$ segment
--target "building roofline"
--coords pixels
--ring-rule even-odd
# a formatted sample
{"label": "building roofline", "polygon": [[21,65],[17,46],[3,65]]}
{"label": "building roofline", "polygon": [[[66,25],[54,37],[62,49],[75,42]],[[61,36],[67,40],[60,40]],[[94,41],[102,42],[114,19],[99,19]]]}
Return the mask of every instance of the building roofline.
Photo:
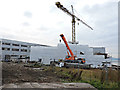
{"label": "building roofline", "polygon": [[41,44],[32,43],[21,41],[16,40],[6,39],[0,38],[0,41],[4,40],[8,41],[19,42],[29,44],[31,46],[42,46],[46,47],[50,47],[52,46]]}

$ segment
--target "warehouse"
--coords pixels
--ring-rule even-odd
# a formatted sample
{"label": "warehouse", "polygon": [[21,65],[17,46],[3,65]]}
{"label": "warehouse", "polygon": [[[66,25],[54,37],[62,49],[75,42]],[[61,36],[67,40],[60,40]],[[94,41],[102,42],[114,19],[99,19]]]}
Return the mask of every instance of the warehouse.
{"label": "warehouse", "polygon": [[28,43],[19,41],[4,39],[0,39],[0,60],[5,60],[6,61],[13,60],[11,61],[18,60],[29,60],[30,58],[30,49],[32,44],[30,43]]}

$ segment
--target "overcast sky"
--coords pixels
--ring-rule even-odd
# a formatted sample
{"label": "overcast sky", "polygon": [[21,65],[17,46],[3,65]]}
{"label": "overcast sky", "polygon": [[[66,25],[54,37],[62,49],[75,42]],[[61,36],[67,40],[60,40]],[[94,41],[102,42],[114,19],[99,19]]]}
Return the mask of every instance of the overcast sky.
{"label": "overcast sky", "polygon": [[[89,45],[90,47],[97,46],[102,46],[106,47],[106,52],[107,52],[114,57],[117,57],[118,52],[118,1],[120,0],[0,0],[0,38],[10,39],[15,40],[28,42],[41,44],[52,45],[56,46],[58,44],[60,37],[59,35],[62,33],[65,35],[66,39],[70,41],[72,37],[71,32],[72,34],[72,27],[71,22],[72,18],[61,10],[56,7],[55,2],[60,1],[62,5],[68,9],[70,12],[71,10],[71,5],[73,5],[74,9],[75,15],[84,21],[94,29],[92,32],[88,27],[77,21],[76,23],[76,38],[78,42],[79,40],[79,44],[85,45]],[[78,23],[80,24],[78,26],[77,23]]]}

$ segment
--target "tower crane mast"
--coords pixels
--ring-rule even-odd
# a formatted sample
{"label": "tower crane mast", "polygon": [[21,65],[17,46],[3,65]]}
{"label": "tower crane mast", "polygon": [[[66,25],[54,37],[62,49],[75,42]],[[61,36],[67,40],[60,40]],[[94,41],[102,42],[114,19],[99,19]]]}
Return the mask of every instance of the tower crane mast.
{"label": "tower crane mast", "polygon": [[75,28],[75,23],[76,23],[75,19],[76,19],[81,22],[85,25],[92,30],[94,29],[91,27],[83,21],[74,15],[74,13],[73,6],[71,4],[72,12],[72,13],[63,6],[60,2],[56,2],[56,6],[63,11],[72,17],[72,42],[70,43],[74,44],[78,44],[76,41]]}

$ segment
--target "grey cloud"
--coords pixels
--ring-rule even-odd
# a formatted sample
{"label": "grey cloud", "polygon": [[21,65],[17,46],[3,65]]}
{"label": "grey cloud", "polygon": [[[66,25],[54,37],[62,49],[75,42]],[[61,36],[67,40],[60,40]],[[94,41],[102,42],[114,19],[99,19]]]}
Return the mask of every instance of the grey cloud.
{"label": "grey cloud", "polygon": [[0,30],[0,37],[6,39],[15,39],[16,37],[16,35],[15,34],[11,32],[12,33],[7,32],[8,29],[1,29],[5,31],[1,32]]}
{"label": "grey cloud", "polygon": [[37,30],[44,31],[48,33],[49,32],[54,32],[52,31],[56,32],[56,28],[52,26],[41,25],[38,29],[37,27]]}
{"label": "grey cloud", "polygon": [[85,14],[89,14],[90,17],[88,18],[92,18],[94,22],[94,30],[98,30],[96,32],[96,35],[99,35],[99,37],[101,37],[104,41],[104,37],[111,37],[112,34],[112,36],[117,35],[118,31],[117,33],[117,19],[118,21],[117,12],[117,3],[113,2],[108,2],[110,3],[106,3],[102,5],[101,4],[99,5],[95,5],[92,7],[87,6],[83,9]]}
{"label": "grey cloud", "polygon": [[5,27],[0,27],[0,31],[8,31],[11,30]]}
{"label": "grey cloud", "polygon": [[32,18],[32,13],[28,11],[26,11],[25,13],[24,11],[24,16],[30,18]]}
{"label": "grey cloud", "polygon": [[24,26],[29,26],[31,25],[27,22],[25,22],[21,24]]}
{"label": "grey cloud", "polygon": [[1,36],[3,37],[1,38],[8,39],[15,39],[17,37],[15,35],[11,34],[4,34],[0,35]]}
{"label": "grey cloud", "polygon": [[99,22],[98,24],[98,26],[100,22],[101,23],[104,27],[104,23],[106,23],[106,25],[113,22],[109,22],[109,21],[113,20],[111,21],[116,20],[117,20],[117,3],[115,2],[107,2],[109,3],[102,4],[98,4],[91,7],[87,6],[86,5],[83,9],[84,13],[89,15],[89,17],[93,19],[98,22]]}
{"label": "grey cloud", "polygon": [[58,7],[54,6],[51,6],[49,10],[49,12],[53,13],[56,12],[56,8]]}
{"label": "grey cloud", "polygon": [[41,31],[47,31],[51,29],[46,26],[39,26],[41,27],[37,29]]}

